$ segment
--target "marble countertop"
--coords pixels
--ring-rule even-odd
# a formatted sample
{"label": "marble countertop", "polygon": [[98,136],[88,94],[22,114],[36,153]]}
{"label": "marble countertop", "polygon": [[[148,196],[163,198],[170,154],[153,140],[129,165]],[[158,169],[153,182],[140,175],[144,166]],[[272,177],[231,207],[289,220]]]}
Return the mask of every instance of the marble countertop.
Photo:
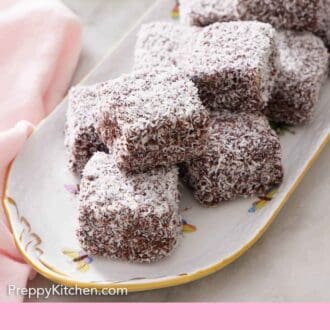
{"label": "marble countertop", "polygon": [[[131,293],[124,297],[102,297],[98,296],[86,297],[79,296],[61,297],[55,296],[51,297],[46,301],[89,301],[136,302],[140,301],[151,302],[228,302],[253,301],[330,301],[330,264],[329,260],[330,240],[330,146],[328,145],[313,166],[270,228],[256,245],[235,262],[219,272],[200,280],[182,286],[146,292]],[[83,27],[83,49],[78,68],[73,80],[73,85],[86,75],[107,51],[155,0],[96,0],[92,1],[74,0],[63,0],[64,3],[80,16]],[[52,283],[39,275],[34,280],[29,282],[29,287],[50,287]]]}

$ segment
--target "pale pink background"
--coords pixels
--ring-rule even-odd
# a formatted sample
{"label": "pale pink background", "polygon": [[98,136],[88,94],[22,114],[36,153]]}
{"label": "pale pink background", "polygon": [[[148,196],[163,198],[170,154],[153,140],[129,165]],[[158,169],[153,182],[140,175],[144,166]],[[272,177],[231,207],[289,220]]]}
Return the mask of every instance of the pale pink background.
{"label": "pale pink background", "polygon": [[11,329],[15,323],[15,329],[24,329],[28,328],[41,329],[61,329],[65,323],[65,328],[98,329],[155,329],[160,330],[181,329],[244,329],[262,330],[297,329],[301,330],[308,329],[329,329],[330,322],[329,317],[330,307],[326,304],[204,304],[93,304],[66,305],[62,304],[40,304],[37,308],[33,305],[15,305],[15,309],[8,305],[1,307],[2,323]]}

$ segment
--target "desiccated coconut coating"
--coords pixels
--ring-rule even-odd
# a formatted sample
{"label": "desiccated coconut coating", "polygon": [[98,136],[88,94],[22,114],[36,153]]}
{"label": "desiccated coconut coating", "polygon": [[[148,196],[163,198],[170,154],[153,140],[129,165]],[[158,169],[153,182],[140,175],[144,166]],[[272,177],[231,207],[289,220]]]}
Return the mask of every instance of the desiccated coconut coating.
{"label": "desiccated coconut coating", "polygon": [[[256,22],[230,22],[228,23],[216,23],[205,28],[192,28],[166,23],[154,23],[147,25],[140,31],[136,47],[134,68],[138,69],[154,67],[162,67],[167,68],[176,67],[195,82],[204,105],[211,110],[224,109],[250,111],[255,111],[265,106],[271,92],[276,74],[277,49],[275,43],[275,30],[268,24]],[[180,37],[175,38],[176,32]]]}
{"label": "desiccated coconut coating", "polygon": [[277,72],[277,49],[275,41],[276,31],[268,24],[256,22],[230,22],[226,23],[216,23],[201,29],[194,41],[193,48],[183,67],[198,87],[203,104],[212,110],[225,109],[236,111],[256,111],[262,109],[267,103],[273,87]]}
{"label": "desiccated coconut coating", "polygon": [[323,0],[324,2],[325,9],[324,10],[324,18],[319,28],[315,33],[318,36],[322,39],[329,51],[330,49],[330,0]]}
{"label": "desiccated coconut coating", "polygon": [[141,71],[125,75],[108,82],[108,88],[105,92],[107,96],[102,98],[100,108],[101,113],[97,125],[97,129],[103,141],[112,149],[119,168],[127,172],[142,172],[158,166],[167,166],[175,164],[199,155],[204,151],[207,138],[209,115],[208,111],[204,108],[198,96],[198,91],[192,81],[175,71]]}
{"label": "desiccated coconut coating", "polygon": [[237,2],[236,11],[239,18],[243,20],[256,20],[272,24],[276,28],[289,30],[313,32],[320,37],[328,48],[330,49],[330,0],[289,0],[284,1],[272,0],[236,0]]}
{"label": "desiccated coconut coating", "polygon": [[237,9],[240,19],[247,20],[256,20],[272,24],[274,27],[279,28],[294,30],[316,32],[319,30],[325,18],[325,0],[287,0],[283,1],[275,0],[238,0]]}
{"label": "desiccated coconut coating", "polygon": [[220,202],[234,199],[238,197],[246,197],[257,194],[267,193],[272,187],[281,183],[283,176],[283,171],[281,163],[281,150],[279,138],[269,125],[268,121],[263,115],[256,113],[236,113],[225,111],[224,112],[211,112],[211,120],[208,147],[206,152],[200,157],[184,163],[181,168],[184,179],[192,189],[197,200],[205,206],[213,206]]}
{"label": "desiccated coconut coating", "polygon": [[95,125],[97,117],[99,100],[98,93],[104,87],[104,83],[100,83],[92,86],[79,86],[71,89],[69,95],[69,106],[66,115],[65,140],[65,144],[69,157],[69,168],[76,174],[81,174],[82,171],[87,162],[96,151],[107,151],[107,147],[103,144],[95,130]]}
{"label": "desiccated coconut coating", "polygon": [[83,249],[88,253],[136,262],[153,262],[161,259],[170,254],[180,241],[182,230],[182,223],[178,209],[179,198],[178,187],[178,173],[177,168],[168,169],[162,168],[147,173],[127,176],[119,170],[112,155],[96,152],[84,169],[79,191],[79,227],[77,235]]}
{"label": "desiccated coconut coating", "polygon": [[278,32],[279,59],[279,74],[274,88],[272,97],[268,105],[263,111],[272,121],[295,125],[302,124],[308,121],[312,117],[318,101],[321,88],[327,76],[328,70],[328,60],[329,56],[326,48],[321,40],[313,34],[288,31]]}
{"label": "desiccated coconut coating", "polygon": [[180,0],[180,19],[183,24],[198,26],[206,26],[216,22],[225,22],[238,20],[238,14],[236,9],[237,5],[237,0]]}
{"label": "desiccated coconut coating", "polygon": [[330,12],[329,14],[329,21],[324,23],[320,30],[315,33],[319,38],[321,38],[328,50],[330,51]]}
{"label": "desiccated coconut coating", "polygon": [[240,20],[256,20],[271,24],[276,28],[292,30],[315,32],[324,42],[330,50],[330,0],[288,0],[284,1],[274,0],[180,0],[180,20],[185,24],[195,26],[206,26],[218,22],[224,22]]}
{"label": "desiccated coconut coating", "polygon": [[217,22],[223,22],[237,20],[254,20],[272,24],[275,28],[279,28],[302,31],[318,32],[323,24],[327,17],[327,12],[328,0],[180,0],[180,15],[183,22],[191,25],[204,26]]}
{"label": "desiccated coconut coating", "polygon": [[138,33],[134,57],[135,57],[134,70],[162,67],[171,68],[177,68],[183,60],[183,59],[186,54],[185,49],[188,45],[195,32],[198,31],[198,28],[187,27],[177,24],[173,24],[166,22],[155,22],[142,25]]}

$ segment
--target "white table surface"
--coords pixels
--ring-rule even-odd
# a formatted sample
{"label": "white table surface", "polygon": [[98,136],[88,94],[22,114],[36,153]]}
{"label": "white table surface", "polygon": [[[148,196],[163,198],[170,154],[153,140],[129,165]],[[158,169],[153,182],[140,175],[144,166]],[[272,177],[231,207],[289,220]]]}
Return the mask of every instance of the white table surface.
{"label": "white table surface", "polygon": [[[51,302],[88,301],[136,302],[140,301],[151,302],[207,302],[228,301],[330,301],[330,149],[328,145],[270,228],[254,247],[253,247],[238,260],[217,273],[198,281],[181,286],[147,292],[131,293],[124,297],[62,297],[54,296],[46,300]],[[83,27],[83,50],[77,71],[72,83],[78,82],[101,58],[106,52],[155,0],[63,0],[64,3],[80,16]],[[34,280],[29,282],[29,287],[50,287],[53,283],[38,275]]]}

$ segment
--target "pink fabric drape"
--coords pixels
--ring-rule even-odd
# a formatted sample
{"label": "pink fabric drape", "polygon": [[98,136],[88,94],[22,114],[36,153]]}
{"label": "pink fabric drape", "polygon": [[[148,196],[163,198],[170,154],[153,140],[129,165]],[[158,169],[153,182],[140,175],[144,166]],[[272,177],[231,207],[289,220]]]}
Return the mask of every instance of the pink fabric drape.
{"label": "pink fabric drape", "polygon": [[[0,66],[1,70],[0,79],[0,197],[3,198],[4,177],[8,166],[33,130],[33,126],[50,113],[61,100],[66,92],[79,57],[81,40],[81,31],[79,22],[76,16],[57,0],[0,0]],[[21,297],[7,297],[7,284],[13,284],[19,287],[24,287],[31,272],[30,267],[25,264],[15,246],[1,204],[0,211],[0,301],[21,300]]]}

